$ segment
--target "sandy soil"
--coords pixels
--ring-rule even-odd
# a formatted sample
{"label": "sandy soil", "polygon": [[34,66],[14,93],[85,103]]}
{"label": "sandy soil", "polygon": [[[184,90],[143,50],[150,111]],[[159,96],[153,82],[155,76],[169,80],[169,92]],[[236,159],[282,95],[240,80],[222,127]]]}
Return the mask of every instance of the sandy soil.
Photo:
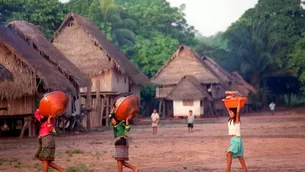
{"label": "sandy soil", "polygon": [[[147,119],[142,121],[145,125],[133,126],[129,135],[130,139],[130,163],[139,167],[141,172],[194,172],[198,171],[224,172],[226,165],[225,152],[229,144],[229,138],[227,135],[227,118],[219,118],[217,119],[205,119],[196,121],[193,133],[187,133],[185,120],[162,120],[159,129],[158,135],[152,135],[150,126]],[[279,114],[275,116],[270,116],[266,114],[242,117],[242,134],[245,150],[245,159],[249,172],[298,172],[305,171],[305,115],[285,114]],[[114,146],[113,145],[113,131],[109,129],[103,132],[93,132],[89,134],[82,134],[64,137],[60,136],[56,138],[57,150],[56,162],[65,167],[70,167],[69,171],[82,172],[82,171],[97,172],[116,172],[116,163],[113,157]],[[41,167],[40,162],[33,157],[37,147],[37,139],[26,139],[20,140],[16,139],[14,140],[0,140],[0,171],[19,172],[30,172],[41,171]],[[233,171],[241,171],[240,165],[238,160],[233,160]],[[127,169],[123,171],[131,171]]]}

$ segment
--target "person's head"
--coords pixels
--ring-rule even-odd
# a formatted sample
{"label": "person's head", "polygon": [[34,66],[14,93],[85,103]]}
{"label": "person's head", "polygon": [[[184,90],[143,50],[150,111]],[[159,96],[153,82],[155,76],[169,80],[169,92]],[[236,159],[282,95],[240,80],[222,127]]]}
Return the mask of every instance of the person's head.
{"label": "person's head", "polygon": [[236,119],[237,115],[236,116],[237,112],[237,108],[230,108],[229,111],[229,115],[230,117],[228,121],[232,121],[232,119],[235,123]]}
{"label": "person's head", "polygon": [[192,110],[189,110],[189,115],[192,116],[193,112]]}
{"label": "person's head", "polygon": [[153,113],[157,113],[157,110],[155,109],[153,109]]}

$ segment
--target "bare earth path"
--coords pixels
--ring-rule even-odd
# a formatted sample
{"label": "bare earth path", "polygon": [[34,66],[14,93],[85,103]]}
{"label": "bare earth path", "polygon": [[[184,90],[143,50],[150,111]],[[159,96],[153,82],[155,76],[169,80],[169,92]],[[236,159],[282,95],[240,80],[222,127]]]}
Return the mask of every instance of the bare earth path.
{"label": "bare earth path", "polygon": [[[161,122],[158,135],[152,135],[150,125],[143,125],[133,126],[129,136],[130,138],[130,162],[138,166],[141,172],[194,172],[198,171],[225,172],[225,152],[229,144],[229,139],[227,135],[227,118],[220,118],[218,119],[204,119],[197,122],[193,133],[187,133],[185,120],[171,121],[167,120]],[[263,114],[260,116],[252,116],[242,117],[242,136],[244,141],[245,151],[245,159],[249,172],[298,172],[305,171],[305,115],[293,115],[289,114],[283,115],[270,116]],[[84,171],[93,172],[116,172],[116,164],[113,158],[113,135],[112,130],[105,130],[107,131],[63,137],[56,137],[57,153],[56,162],[65,167],[71,167],[70,171],[80,172]],[[0,140],[0,171],[15,172],[32,172],[41,171],[40,163],[33,156],[36,150],[36,139],[28,139],[20,140],[17,139],[13,140]],[[233,171],[242,171],[237,160],[233,160]]]}

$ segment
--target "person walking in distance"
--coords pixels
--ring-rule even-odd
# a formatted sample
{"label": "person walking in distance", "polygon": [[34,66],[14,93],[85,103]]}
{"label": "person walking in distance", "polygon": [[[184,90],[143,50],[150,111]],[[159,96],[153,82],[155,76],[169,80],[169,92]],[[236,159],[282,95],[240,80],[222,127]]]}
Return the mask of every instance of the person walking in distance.
{"label": "person walking in distance", "polygon": [[159,119],[159,114],[158,114],[156,109],[154,109],[152,115],[151,116],[152,122],[153,134],[157,134],[157,131]]}
{"label": "person walking in distance", "polygon": [[269,105],[270,110],[272,115],[274,115],[275,107],[276,106],[274,102],[272,101]]}

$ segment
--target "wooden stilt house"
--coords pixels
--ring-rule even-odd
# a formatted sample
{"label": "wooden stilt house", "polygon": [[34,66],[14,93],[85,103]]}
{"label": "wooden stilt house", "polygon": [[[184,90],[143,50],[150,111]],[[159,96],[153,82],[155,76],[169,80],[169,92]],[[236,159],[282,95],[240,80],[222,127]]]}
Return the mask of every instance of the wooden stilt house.
{"label": "wooden stilt house", "polygon": [[70,81],[51,64],[21,38],[6,26],[2,25],[0,27],[0,63],[3,69],[10,73],[8,79],[5,79],[0,82],[0,107],[7,110],[0,110],[0,125],[2,126],[5,120],[10,128],[9,135],[19,135],[22,127],[29,126],[29,136],[35,135],[34,125],[32,125],[30,117],[32,116],[36,109],[35,99],[38,90],[51,91],[60,90],[58,91],[69,92],[74,95],[76,95],[77,91]]}
{"label": "wooden stilt house", "polygon": [[[221,100],[221,99],[225,97],[225,90],[232,90],[232,84],[235,84],[235,82],[231,75],[218,65],[211,58],[207,57],[200,57],[193,51],[189,47],[182,45],[173,55],[161,68],[150,81],[158,85],[156,89],[156,96],[160,101],[159,108],[159,112],[164,115],[172,116],[175,114],[172,100],[171,96],[169,96],[174,89],[179,86],[178,82],[187,76],[191,76],[195,77],[200,84],[210,97],[211,98],[205,99],[210,102],[204,106],[202,115],[206,117],[211,117],[225,112],[225,108]],[[194,102],[194,100],[186,100],[179,100],[185,103],[180,106],[188,106]],[[184,92],[191,95],[194,90],[185,89]]]}
{"label": "wooden stilt house", "polygon": [[77,94],[73,96],[72,94],[68,92],[70,102],[66,111],[66,115],[71,115],[76,112],[80,112],[80,104],[78,105],[74,102],[81,97],[80,96],[79,91],[81,87],[91,87],[91,80],[87,75],[83,73],[68,59],[52,44],[46,39],[43,33],[37,28],[39,27],[25,21],[13,21],[8,24],[8,27],[21,38],[31,47],[37,52],[51,64],[67,78],[74,86],[77,92]]}
{"label": "wooden stilt house", "polygon": [[149,79],[138,69],[129,60],[123,53],[119,51],[117,47],[108,40],[102,32],[87,19],[77,14],[69,14],[65,19],[51,40],[52,43],[71,61],[83,72],[91,77],[92,86],[88,92],[91,92],[92,102],[94,109],[91,116],[91,125],[94,127],[98,127],[104,124],[108,125],[108,119],[107,117],[110,111],[110,107],[116,96],[121,95],[127,95],[132,94],[140,96],[140,85],[143,84],[149,83]]}

